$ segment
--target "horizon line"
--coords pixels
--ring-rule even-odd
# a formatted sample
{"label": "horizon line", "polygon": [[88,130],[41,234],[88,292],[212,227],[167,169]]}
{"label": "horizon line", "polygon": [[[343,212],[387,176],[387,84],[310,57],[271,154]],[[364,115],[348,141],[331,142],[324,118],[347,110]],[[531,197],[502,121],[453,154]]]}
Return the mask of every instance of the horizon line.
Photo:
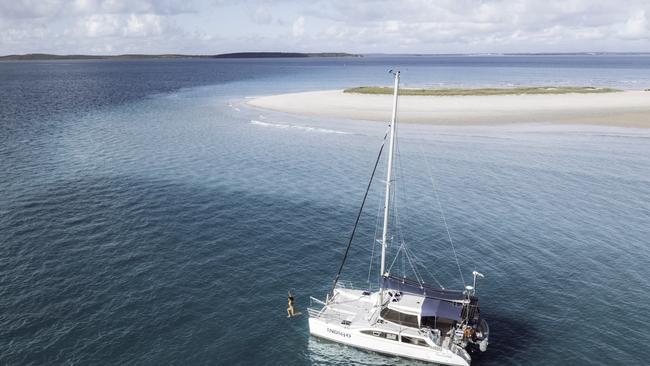
{"label": "horizon line", "polygon": [[456,53],[424,53],[420,52],[406,53],[375,52],[363,53],[337,52],[306,52],[284,51],[241,51],[235,52],[209,54],[177,53],[172,52],[168,53],[128,53],[106,54],[80,53],[49,53],[41,52],[13,53],[0,55],[0,58],[14,57],[37,56],[72,57],[123,57],[127,56],[136,57],[204,57],[224,56],[248,54],[255,55],[330,55],[353,56],[372,56],[376,55],[395,56],[455,56],[492,55],[496,56],[501,55],[604,55],[608,54],[617,55],[641,55],[650,54],[650,51],[633,52],[629,51],[588,51],[566,52],[478,52]]}

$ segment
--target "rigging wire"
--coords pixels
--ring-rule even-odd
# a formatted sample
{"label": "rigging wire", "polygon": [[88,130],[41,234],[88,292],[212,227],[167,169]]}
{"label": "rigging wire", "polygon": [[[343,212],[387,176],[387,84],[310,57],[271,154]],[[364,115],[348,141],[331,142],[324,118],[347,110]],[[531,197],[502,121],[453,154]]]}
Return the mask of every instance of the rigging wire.
{"label": "rigging wire", "polygon": [[453,240],[447,223],[446,216],[442,207],[439,197],[436,184],[432,174],[430,165],[426,156],[423,152],[421,145],[417,143],[418,149],[425,162],[434,193],[437,203],[446,231],[449,240],[454,256],[455,260],[461,279],[463,283],[463,287],[466,287],[466,283],[464,279]]}
{"label": "rigging wire", "polygon": [[377,210],[375,226],[373,237],[373,243],[371,249],[370,262],[368,271],[367,284],[370,290],[370,280],[372,268],[374,257],[374,253],[376,245],[378,241],[377,239],[377,235],[379,224],[379,220],[381,212],[381,207],[382,195],[378,195]]}
{"label": "rigging wire", "polygon": [[421,261],[409,250],[410,253],[413,258],[415,264],[423,268],[441,289],[445,290],[445,287],[438,279],[428,268],[425,264]]}
{"label": "rigging wire", "polygon": [[[400,214],[402,209],[399,207],[397,197],[404,197],[404,201],[408,196],[406,190],[406,180],[402,179],[404,178],[400,148],[399,141],[397,141],[396,144],[397,168],[397,172],[396,177],[404,184],[395,185],[395,198],[394,202],[395,210],[395,219],[398,235],[398,240],[404,243],[404,248],[408,248],[406,246],[407,239],[402,227],[401,221],[402,217]],[[408,204],[404,204],[404,217],[408,228],[409,222]],[[404,257],[403,260],[403,274],[405,277],[405,270]],[[397,191],[399,187],[400,192]],[[397,255],[399,255],[398,251]]]}
{"label": "rigging wire", "polygon": [[420,273],[417,270],[416,266],[414,266],[414,260],[413,256],[411,252],[405,244],[404,248],[404,252],[405,256],[409,262],[410,265],[415,274],[416,278],[420,283],[421,286],[424,282],[424,280]]}
{"label": "rigging wire", "polygon": [[418,260],[417,256],[415,256],[409,248],[406,248],[409,252],[415,264],[418,265],[424,269],[431,277],[441,289],[445,289],[445,287],[441,283],[436,277],[428,268],[423,262]]}
{"label": "rigging wire", "polygon": [[[417,258],[409,248],[406,245],[405,247],[414,263],[424,268],[431,277],[438,285],[440,288],[444,288],[444,287],[422,261],[418,262]],[[401,154],[399,150],[399,145],[397,145],[397,157],[399,172],[400,176],[403,176],[403,172]],[[405,217],[406,222],[407,220],[407,226],[409,223],[409,219],[410,217],[408,207],[410,206],[408,205],[404,205]],[[399,185],[399,187],[403,193],[404,197],[407,197],[408,195],[406,191],[406,184]],[[424,278],[420,275],[421,283],[422,285],[424,282]],[[416,273],[416,276],[420,274],[418,273]],[[414,272],[417,272],[415,269],[414,268]],[[399,222],[399,218],[397,221]]]}
{"label": "rigging wire", "polygon": [[[397,200],[394,200],[394,203],[396,215],[396,220],[395,220],[398,233],[398,241],[400,236],[401,236],[405,252],[411,258],[407,258],[418,266],[423,267],[440,288],[445,288],[431,271],[427,267],[422,261],[418,262],[416,257],[408,247],[406,244],[406,239],[401,227],[401,218],[399,214]],[[403,171],[399,140],[397,140],[396,143],[397,169],[398,168],[396,176],[404,182],[403,177]],[[421,285],[425,283],[423,276],[417,271],[417,267],[411,264],[413,271]],[[399,186],[403,196],[407,197],[408,195],[406,191],[406,184],[397,185],[396,183],[394,191],[397,192]],[[409,216],[408,210],[409,204],[404,205],[404,216],[408,226],[410,214]],[[397,254],[399,256],[399,250]]]}
{"label": "rigging wire", "polygon": [[378,155],[373,168],[371,176],[364,194],[363,199],[356,218],[354,226],[352,231],[345,251],[338,271],[336,276],[333,282],[332,287],[330,293],[333,294],[335,288],[346,260],[349,253],[350,248],[357,229],[362,212],[374,177],[377,169],[388,134],[387,132],[384,136]]}
{"label": "rigging wire", "polygon": [[[401,186],[396,183],[401,180],[401,176],[400,178],[401,170],[399,164],[400,159],[399,148],[399,140],[397,136],[399,132],[398,130],[398,126],[395,126],[395,153],[397,164],[392,168],[396,171],[393,179],[395,183],[391,192],[391,199],[393,211],[392,212],[392,221],[395,230],[395,234],[396,238],[391,236],[391,240],[396,239],[398,243],[404,243],[404,235],[401,224],[399,218],[400,210],[397,204],[397,188]],[[395,253],[395,257],[390,265],[391,269],[396,260],[399,255],[401,244]]]}
{"label": "rigging wire", "polygon": [[[417,280],[421,285],[424,281],[414,264],[414,261],[409,254],[409,250],[406,243],[406,237],[404,231],[402,230],[400,210],[398,203],[397,197],[403,195],[406,200],[406,184],[396,185],[393,191],[393,206],[397,236],[397,240],[401,243],[389,268],[388,273],[391,270],[398,258],[401,251],[402,255],[402,275],[405,277],[406,273],[405,263],[407,260]],[[396,148],[397,164],[397,171],[394,179],[405,182],[403,174],[402,162],[399,141],[400,140],[396,139],[395,150]],[[406,222],[408,220],[408,205],[404,205],[405,215]],[[400,194],[398,194],[398,186],[400,190]],[[399,133],[396,129],[395,134]]]}
{"label": "rigging wire", "polygon": [[[395,183],[392,190],[391,202],[393,203],[392,208],[392,213],[394,218],[395,219],[391,221],[394,222],[395,231],[398,243],[405,243],[406,239],[403,231],[400,219],[400,209],[398,206],[398,199],[397,201],[398,194],[397,189],[402,186],[397,184],[397,182],[402,180],[402,176],[401,162],[399,148],[399,139],[397,138],[398,132],[397,126],[396,125],[395,134],[395,153],[396,159],[395,172],[394,179]],[[390,267],[392,267],[396,260],[399,255],[402,245],[400,245],[395,253],[395,257]]]}
{"label": "rigging wire", "polygon": [[404,257],[408,262],[415,275],[416,279],[421,286],[424,282],[422,277],[417,270],[413,263],[414,263],[413,258],[411,258],[412,254],[409,254],[409,250],[405,242],[402,242],[398,250],[396,255],[393,259],[389,268],[389,272],[394,265],[398,258],[400,252],[403,252],[402,258],[404,261]]}

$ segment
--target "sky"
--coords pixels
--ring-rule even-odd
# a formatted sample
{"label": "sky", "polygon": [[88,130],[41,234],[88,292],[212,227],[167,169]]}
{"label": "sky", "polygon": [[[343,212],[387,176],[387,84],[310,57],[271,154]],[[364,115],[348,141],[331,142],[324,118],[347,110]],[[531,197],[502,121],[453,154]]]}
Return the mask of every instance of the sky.
{"label": "sky", "polygon": [[345,0],[181,0],[0,0],[0,55],[30,53],[85,54],[163,53],[208,54],[248,51],[383,53],[495,53],[518,52],[650,52],[650,0]]}

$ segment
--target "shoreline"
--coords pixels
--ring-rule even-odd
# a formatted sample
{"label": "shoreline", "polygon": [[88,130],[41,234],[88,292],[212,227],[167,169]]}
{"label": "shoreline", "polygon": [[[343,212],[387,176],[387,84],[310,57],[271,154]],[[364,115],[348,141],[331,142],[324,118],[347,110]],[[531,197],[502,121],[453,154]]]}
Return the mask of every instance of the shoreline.
{"label": "shoreline", "polygon": [[[530,94],[508,95],[471,96],[399,96],[399,121],[405,123],[440,125],[494,125],[518,123],[535,123],[601,125],[620,127],[650,128],[650,91],[623,91],[614,93],[590,94]],[[255,97],[247,101],[247,105],[263,109],[299,115],[330,118],[387,122],[390,118],[392,105],[392,95],[382,95],[345,93],[341,90],[326,90]]]}

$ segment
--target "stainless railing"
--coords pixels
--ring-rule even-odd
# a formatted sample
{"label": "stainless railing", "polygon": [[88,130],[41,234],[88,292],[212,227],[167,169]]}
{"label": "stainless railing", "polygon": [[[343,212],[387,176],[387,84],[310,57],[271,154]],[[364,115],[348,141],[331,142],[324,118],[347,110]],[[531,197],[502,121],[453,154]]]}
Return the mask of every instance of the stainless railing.
{"label": "stainless railing", "polygon": [[348,280],[339,280],[336,287],[339,288],[352,289],[356,288],[353,282]]}
{"label": "stainless railing", "polygon": [[[310,296],[310,306],[307,310],[310,318],[317,318],[324,319],[328,321],[341,321],[346,319],[346,315],[342,313],[334,311],[325,311],[328,303]],[[321,308],[314,308],[315,305]]]}
{"label": "stainless railing", "polygon": [[468,354],[466,350],[456,345],[452,344],[450,348],[451,351],[462,358],[469,364],[471,363],[471,358],[469,354]]}
{"label": "stainless railing", "polygon": [[330,311],[326,312],[322,309],[316,310],[318,309],[308,308],[309,317],[313,318],[317,318],[325,320],[328,322],[340,322],[347,319],[349,316],[348,314],[342,313],[335,311]]}

